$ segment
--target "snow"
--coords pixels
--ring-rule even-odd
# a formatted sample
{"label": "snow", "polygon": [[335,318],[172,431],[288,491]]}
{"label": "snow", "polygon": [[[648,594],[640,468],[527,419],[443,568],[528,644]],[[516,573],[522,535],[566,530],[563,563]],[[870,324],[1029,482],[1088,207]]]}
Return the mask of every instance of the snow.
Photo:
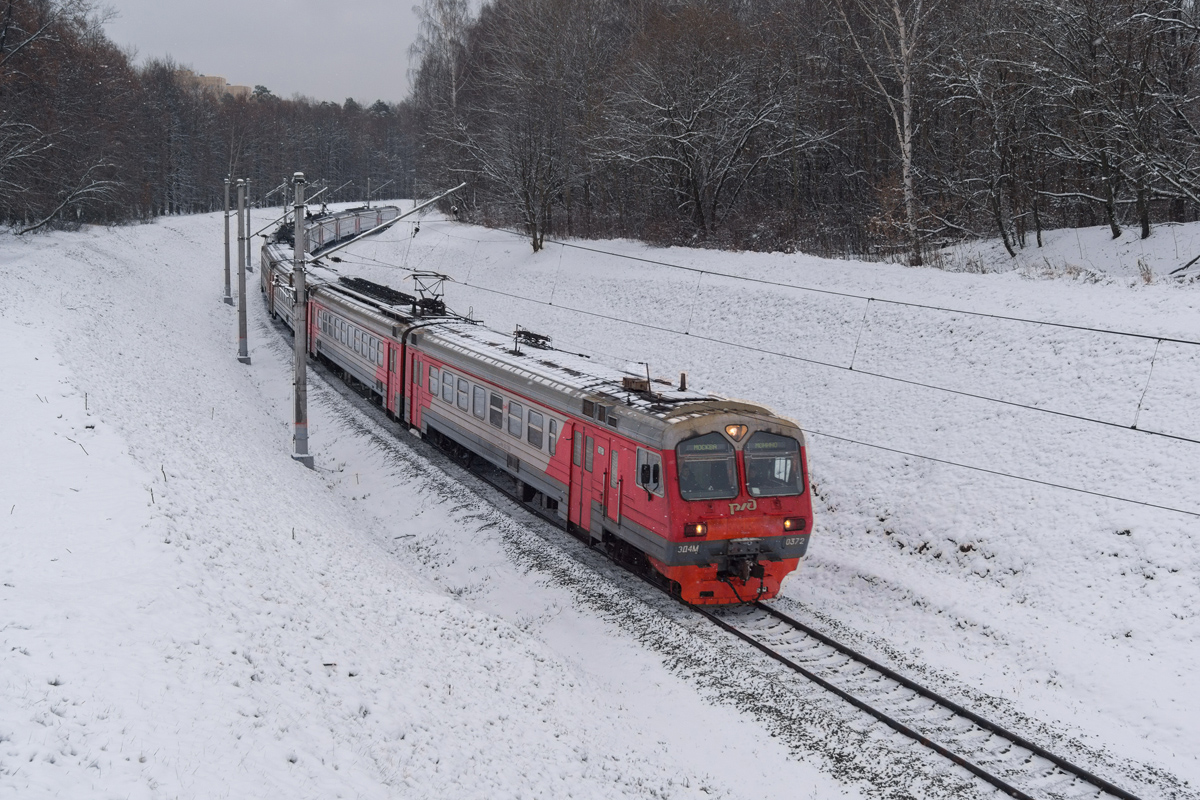
{"label": "snow", "polygon": [[[670,649],[690,628],[646,605],[565,537],[554,538],[426,458],[420,444],[311,373],[310,430],[315,472],[290,460],[290,342],[267,321],[258,291],[249,291],[251,366],[236,363],[236,310],[222,304],[222,218],[203,214],[144,226],[0,239],[0,404],[6,444],[0,487],[0,795],[128,797],[810,797],[938,794],[917,775],[883,787],[796,738],[726,696]],[[1200,445],[1141,432],[1200,438],[1197,348],[739,282],[552,244],[536,255],[519,236],[429,217],[341,251],[340,271],[412,291],[404,267],[448,273],[447,304],[505,333],[519,324],[617,368],[648,361],[654,375],[773,407],[805,427],[818,498],[814,543],[781,603],[849,642],[1140,790],[1142,796],[1191,796],[1180,784],[1200,779],[1200,678],[1191,666],[1200,654],[1200,518],[872,449],[827,435],[1197,513],[1195,477]],[[1200,226],[1158,226],[1149,240],[1105,241],[1106,230],[1050,232],[1014,266],[995,242],[944,255],[957,272],[774,254],[734,254],[615,241],[583,244],[636,257],[874,298],[1200,341],[1196,287],[1162,277],[1200,252]],[[944,392],[880,375],[1102,420],[1110,426]],[[581,315],[572,308],[691,333],[687,336]],[[711,659],[751,658],[733,647]]]}

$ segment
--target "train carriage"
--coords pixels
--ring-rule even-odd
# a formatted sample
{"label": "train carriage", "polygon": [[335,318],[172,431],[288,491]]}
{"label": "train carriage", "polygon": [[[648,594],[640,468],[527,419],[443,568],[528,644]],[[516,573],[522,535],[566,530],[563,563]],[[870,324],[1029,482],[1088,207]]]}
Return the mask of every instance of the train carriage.
{"label": "train carriage", "polygon": [[[805,554],[813,523],[804,438],[799,426],[765,408],[630,375],[598,365],[586,357],[548,348],[545,337],[502,334],[445,312],[441,302],[427,302],[356,278],[335,283],[313,280],[307,310],[308,351],[363,387],[395,420],[455,453],[483,461],[512,477],[515,495],[664,585],[688,603],[703,604],[737,603],[773,597]],[[262,287],[272,313],[291,327],[291,249],[271,242],[263,247]],[[357,227],[369,229],[378,217],[370,216]]]}

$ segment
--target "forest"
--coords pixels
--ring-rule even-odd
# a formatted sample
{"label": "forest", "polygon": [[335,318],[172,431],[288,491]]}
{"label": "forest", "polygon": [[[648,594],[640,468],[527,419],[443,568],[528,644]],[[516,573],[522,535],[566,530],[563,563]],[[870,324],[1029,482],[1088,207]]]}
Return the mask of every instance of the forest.
{"label": "forest", "polygon": [[[364,197],[368,179],[390,196],[412,196],[413,135],[399,106],[378,101],[366,107],[349,98],[341,104],[303,98],[281,99],[261,85],[247,99],[197,88],[180,76],[180,65],[157,59],[138,66],[104,34],[102,10],[89,0],[0,0],[0,217],[0,222],[18,233],[89,223],[107,224],[150,220],[158,215],[215,211],[223,207],[225,178],[249,178],[252,202],[281,205],[283,192],[270,193],[297,170],[331,187],[324,199],[351,200]],[[331,191],[351,181],[339,194]]]}
{"label": "forest", "polygon": [[219,97],[179,85],[170,62],[136,66],[104,37],[102,23],[86,0],[7,0],[0,30],[0,218],[19,230],[81,222],[113,222],[218,208],[224,176],[250,177],[259,198],[297,169],[334,187],[352,180],[360,197],[367,181],[395,180],[397,195],[426,195],[465,180],[469,185],[455,202],[464,219],[522,230],[536,251],[547,236],[630,237],[657,243],[896,259],[918,266],[945,243],[972,237],[998,237],[1011,252],[1038,246],[1043,229],[1105,225],[1115,238],[1129,227],[1148,237],[1154,224],[1195,220],[1200,212],[1199,13],[1194,0],[584,0],[424,0],[416,7],[421,32],[412,52],[412,90],[400,104],[283,100],[259,86],[250,98]]}

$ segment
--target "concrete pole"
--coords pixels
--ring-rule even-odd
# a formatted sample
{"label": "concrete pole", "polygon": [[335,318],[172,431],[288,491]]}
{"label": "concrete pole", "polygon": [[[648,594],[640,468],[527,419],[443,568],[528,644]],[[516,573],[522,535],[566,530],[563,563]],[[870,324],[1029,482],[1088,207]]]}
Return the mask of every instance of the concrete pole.
{"label": "concrete pole", "polygon": [[230,181],[228,177],[224,181],[224,243],[225,247],[224,270],[224,302],[229,305],[233,305],[233,299],[231,293],[231,275],[230,266],[231,262],[230,235]]}
{"label": "concrete pole", "polygon": [[253,273],[252,252],[252,233],[253,229],[251,225],[251,190],[250,192],[251,181],[247,178],[245,182],[247,194],[247,200],[245,210],[246,237],[245,252],[246,267],[248,272]]}
{"label": "concrete pole", "polygon": [[238,361],[244,364],[250,364],[251,360],[248,353],[246,291],[246,264],[243,252],[246,236],[244,215],[246,198],[246,189],[245,182],[239,178],[237,182],[238,220],[238,237],[239,241],[238,260],[238,287],[239,291],[238,306],[238,324],[239,338]]}
{"label": "concrete pole", "polygon": [[366,207],[368,210],[370,207],[371,193],[371,180],[368,176],[367,181]]}
{"label": "concrete pole", "polygon": [[292,317],[294,336],[294,447],[293,458],[311,469],[314,465],[314,458],[308,452],[307,384],[306,370],[308,335],[308,322],[305,273],[304,268],[305,246],[304,227],[305,217],[304,188],[305,180],[302,171],[294,174],[295,195],[294,224],[293,285],[294,292]]}

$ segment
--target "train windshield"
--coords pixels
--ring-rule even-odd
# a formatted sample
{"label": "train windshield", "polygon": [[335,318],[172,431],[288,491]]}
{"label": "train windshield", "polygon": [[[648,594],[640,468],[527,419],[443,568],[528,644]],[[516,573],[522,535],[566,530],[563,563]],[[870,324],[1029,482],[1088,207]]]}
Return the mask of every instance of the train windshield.
{"label": "train windshield", "polygon": [[747,488],[751,497],[762,497],[796,495],[802,494],[799,444],[795,439],[765,432],[756,432],[747,442],[744,448]]}
{"label": "train windshield", "polygon": [[677,455],[680,491],[683,498],[688,501],[718,499],[731,499],[738,496],[737,473],[734,448],[726,438],[716,432],[682,442],[677,448]]}

